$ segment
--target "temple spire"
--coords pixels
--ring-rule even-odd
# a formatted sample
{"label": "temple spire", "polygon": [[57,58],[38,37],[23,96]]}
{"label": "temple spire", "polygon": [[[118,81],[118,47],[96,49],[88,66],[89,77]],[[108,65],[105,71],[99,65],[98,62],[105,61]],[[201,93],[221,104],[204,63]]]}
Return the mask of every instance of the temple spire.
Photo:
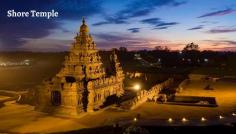
{"label": "temple spire", "polygon": [[86,24],[84,16],[82,19],[82,25],[80,27],[80,34],[83,35],[87,35],[89,33],[89,29],[87,25]]}
{"label": "temple spire", "polygon": [[82,23],[85,24],[85,17],[82,18]]}

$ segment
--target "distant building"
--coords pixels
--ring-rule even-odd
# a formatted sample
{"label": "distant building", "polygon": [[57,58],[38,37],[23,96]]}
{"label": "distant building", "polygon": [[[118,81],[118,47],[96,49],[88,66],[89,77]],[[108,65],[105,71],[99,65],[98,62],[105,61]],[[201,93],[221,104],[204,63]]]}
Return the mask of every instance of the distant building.
{"label": "distant building", "polygon": [[161,68],[161,60],[159,57],[157,62],[150,62],[142,58],[140,54],[136,53],[135,55],[134,53],[134,60],[136,60],[140,62],[141,64],[141,66],[146,67],[154,67]]}
{"label": "distant building", "polygon": [[85,20],[83,18],[83,23],[80,28],[80,33],[76,35],[74,43],[73,43],[69,53],[66,57],[62,68],[58,74],[50,80],[44,82],[42,86],[38,89],[36,93],[37,95],[36,110],[53,113],[55,114],[75,116],[85,112],[92,112],[97,109],[103,104],[107,97],[113,95],[120,96],[124,93],[123,87],[123,83],[124,77],[122,69],[115,53],[115,52],[111,55],[110,60],[113,66],[114,75],[110,76],[106,75],[104,67],[93,39],[89,33],[89,27],[85,24]]}
{"label": "distant building", "polygon": [[134,59],[137,60],[141,60],[142,59],[140,54],[136,54],[138,53],[134,54]]}
{"label": "distant building", "polygon": [[14,61],[0,62],[0,67],[6,67],[19,66],[30,66],[31,65],[31,61],[27,59],[23,61],[16,61],[12,62]]}

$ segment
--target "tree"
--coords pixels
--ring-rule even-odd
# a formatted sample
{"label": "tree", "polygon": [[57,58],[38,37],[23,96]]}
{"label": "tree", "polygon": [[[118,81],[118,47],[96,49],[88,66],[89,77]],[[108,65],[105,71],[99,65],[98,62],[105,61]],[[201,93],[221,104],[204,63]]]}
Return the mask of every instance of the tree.
{"label": "tree", "polygon": [[183,51],[183,55],[186,60],[187,58],[188,64],[194,65],[192,66],[199,65],[200,54],[199,47],[198,45],[192,42],[193,43],[188,44],[184,47],[182,53]]}
{"label": "tree", "polygon": [[199,51],[199,47],[198,44],[196,44],[192,42],[192,43],[187,44],[183,49],[183,51]]}
{"label": "tree", "polygon": [[154,49],[158,51],[170,51],[170,49],[166,46],[155,46]]}
{"label": "tree", "polygon": [[128,51],[126,47],[121,47],[120,46],[119,51],[123,52],[127,52]]}
{"label": "tree", "polygon": [[166,46],[164,48],[165,51],[170,51],[170,48]]}
{"label": "tree", "polygon": [[162,50],[162,46],[155,46],[154,49],[157,50]]}

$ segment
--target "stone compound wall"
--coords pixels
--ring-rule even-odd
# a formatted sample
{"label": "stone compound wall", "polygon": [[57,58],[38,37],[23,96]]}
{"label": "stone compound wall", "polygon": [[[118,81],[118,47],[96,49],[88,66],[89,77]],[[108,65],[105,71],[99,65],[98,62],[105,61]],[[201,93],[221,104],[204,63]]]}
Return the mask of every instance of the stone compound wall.
{"label": "stone compound wall", "polygon": [[190,79],[184,79],[178,86],[176,90],[178,92],[176,93],[181,93],[186,87],[189,83],[190,81]]}
{"label": "stone compound wall", "polygon": [[131,100],[126,101],[121,104],[121,106],[123,109],[127,109],[130,110],[134,109],[142,104],[148,100],[156,100],[158,96],[159,91],[164,87],[167,87],[173,84],[174,80],[173,78],[169,78],[169,79],[161,83],[154,85],[151,89],[147,90],[142,90],[139,92],[138,92],[136,97]]}
{"label": "stone compound wall", "polygon": [[188,76],[190,80],[200,80],[204,78],[206,78],[207,75],[197,74],[189,74]]}

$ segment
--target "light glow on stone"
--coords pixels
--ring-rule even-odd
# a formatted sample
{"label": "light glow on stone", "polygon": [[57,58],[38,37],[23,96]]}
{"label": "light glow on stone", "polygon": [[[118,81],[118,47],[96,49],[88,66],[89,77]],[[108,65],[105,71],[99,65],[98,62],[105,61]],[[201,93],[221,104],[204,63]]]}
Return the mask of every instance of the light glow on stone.
{"label": "light glow on stone", "polygon": [[134,88],[134,90],[138,91],[138,90],[142,89],[141,88],[140,84],[135,84],[133,88]]}
{"label": "light glow on stone", "polygon": [[232,116],[236,116],[236,113],[232,113]]}
{"label": "light glow on stone", "polygon": [[224,117],[220,115],[219,118],[219,119],[223,119]]}
{"label": "light glow on stone", "polygon": [[201,116],[201,120],[202,122],[206,121],[206,118],[202,117]]}
{"label": "light glow on stone", "polygon": [[169,122],[171,123],[172,121],[173,123],[173,119],[171,118],[169,118],[168,121]]}
{"label": "light glow on stone", "polygon": [[137,122],[137,118],[136,117],[132,120],[135,122]]}
{"label": "light glow on stone", "polygon": [[184,116],[182,119],[182,122],[184,122],[188,121]]}

